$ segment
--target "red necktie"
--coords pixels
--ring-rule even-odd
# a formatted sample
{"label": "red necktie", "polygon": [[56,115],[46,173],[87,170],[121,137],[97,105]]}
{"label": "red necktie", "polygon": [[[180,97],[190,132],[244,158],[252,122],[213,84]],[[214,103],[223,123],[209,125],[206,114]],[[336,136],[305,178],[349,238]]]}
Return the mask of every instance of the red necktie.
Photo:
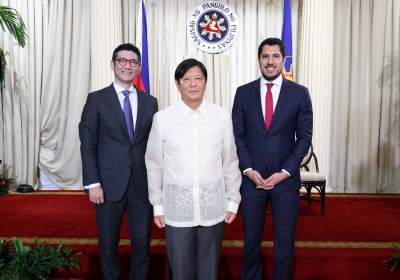
{"label": "red necktie", "polygon": [[265,122],[267,131],[268,131],[273,117],[273,98],[272,94],[271,89],[274,84],[272,83],[267,83],[267,88],[268,86],[266,97],[265,116]]}

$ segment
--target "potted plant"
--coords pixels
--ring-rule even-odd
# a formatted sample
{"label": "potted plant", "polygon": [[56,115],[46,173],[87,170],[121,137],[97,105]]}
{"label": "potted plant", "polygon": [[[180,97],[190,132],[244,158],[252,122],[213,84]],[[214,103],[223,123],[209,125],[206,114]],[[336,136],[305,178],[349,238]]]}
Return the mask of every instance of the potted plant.
{"label": "potted plant", "polygon": [[[0,6],[0,25],[5,33],[7,29],[11,34],[17,41],[20,47],[25,47],[27,37],[25,25],[21,17],[15,9],[7,6]],[[0,46],[0,84],[2,88],[4,85],[4,80],[5,68],[7,64],[4,53],[2,48]]]}
{"label": "potted plant", "polygon": [[42,280],[49,279],[51,273],[57,270],[60,271],[67,267],[80,269],[78,256],[81,252],[74,255],[73,257],[67,258],[71,253],[72,249],[69,249],[69,246],[62,248],[63,239],[56,248],[53,248],[44,242],[40,245],[36,236],[35,239],[36,247],[24,246],[21,240],[15,237],[13,241],[14,245],[10,246],[11,241],[5,242],[7,241],[0,242],[0,280],[29,280],[40,279]]}
{"label": "potted plant", "polygon": [[[4,172],[6,173],[0,174],[0,196],[7,194],[13,189],[13,179],[11,178],[7,178],[7,176],[8,172]],[[0,165],[2,161],[3,160],[0,160]]]}

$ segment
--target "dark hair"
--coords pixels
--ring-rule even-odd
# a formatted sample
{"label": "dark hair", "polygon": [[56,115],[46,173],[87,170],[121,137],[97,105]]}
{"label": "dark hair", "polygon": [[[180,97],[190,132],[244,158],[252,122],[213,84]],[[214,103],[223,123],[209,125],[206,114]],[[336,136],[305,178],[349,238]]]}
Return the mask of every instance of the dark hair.
{"label": "dark hair", "polygon": [[189,69],[196,66],[200,68],[205,78],[205,82],[207,82],[207,71],[205,66],[199,61],[198,61],[195,59],[190,58],[183,61],[178,65],[175,71],[175,80],[179,81],[178,82],[178,84],[180,84],[180,80],[185,74]]}
{"label": "dark hair", "polygon": [[117,59],[118,53],[118,52],[123,51],[131,51],[137,54],[138,58],[138,60],[141,64],[141,55],[139,49],[134,45],[130,43],[125,43],[127,44],[122,44],[117,47],[114,51],[112,56],[112,60],[115,62],[116,57]]}
{"label": "dark hair", "polygon": [[280,49],[282,56],[282,60],[285,56],[285,45],[282,40],[281,40],[278,38],[267,38],[269,39],[265,39],[259,46],[258,51],[258,57],[259,59],[262,52],[263,47],[266,45],[272,46],[274,45],[278,45]]}

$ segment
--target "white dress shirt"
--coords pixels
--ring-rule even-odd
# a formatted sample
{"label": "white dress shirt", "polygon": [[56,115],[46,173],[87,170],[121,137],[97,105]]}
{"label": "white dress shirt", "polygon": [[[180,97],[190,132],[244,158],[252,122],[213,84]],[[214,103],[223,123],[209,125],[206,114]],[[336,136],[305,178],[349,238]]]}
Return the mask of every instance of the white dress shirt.
{"label": "white dress shirt", "polygon": [[266,80],[263,76],[261,76],[260,83],[260,90],[262,109],[264,119],[265,121],[265,113],[266,99],[267,89],[268,91],[267,83],[272,83],[274,84],[271,89],[272,94],[273,98],[273,112],[275,112],[276,105],[280,94],[282,83],[282,79],[283,79],[282,75],[278,75],[280,76],[274,80],[275,81],[270,82]]}
{"label": "white dress shirt", "polygon": [[178,104],[167,108],[155,114],[148,142],[145,158],[148,176],[149,200],[153,206],[155,216],[164,215],[165,224],[176,227],[211,226],[225,220],[227,210],[236,213],[241,199],[239,191],[242,179],[236,150],[231,117],[227,110],[204,100],[198,110],[193,110],[180,100]]}
{"label": "white dress shirt", "polygon": [[[136,128],[137,113],[138,105],[138,101],[136,88],[132,85],[129,90],[130,91],[129,98],[131,105],[132,113],[134,128]],[[113,83],[116,93],[117,91],[118,98],[120,102],[122,110],[123,110],[123,106],[125,97],[122,91],[126,90],[120,86],[116,83],[115,82]]]}
{"label": "white dress shirt", "polygon": [[[275,112],[276,105],[280,94],[282,83],[283,78],[282,75],[278,75],[280,76],[274,80],[275,81],[270,82],[266,80],[263,76],[261,76],[260,81],[260,91],[262,110],[263,116],[265,122],[265,113],[266,99],[267,89],[268,91],[267,83],[272,83],[274,84],[271,89],[271,91],[273,98],[273,112]],[[290,173],[283,169],[281,170],[284,172],[290,177]],[[252,168],[248,168],[243,171],[244,175],[248,170],[252,170]]]}
{"label": "white dress shirt", "polygon": [[[131,105],[132,113],[134,128],[136,128],[137,111],[138,105],[137,93],[136,88],[132,85],[129,90],[130,91],[129,98]],[[113,85],[118,96],[119,101],[121,105],[122,111],[125,97],[122,91],[126,90],[120,86],[119,86],[114,80]],[[100,185],[99,181],[98,183],[94,183],[87,186],[83,186],[87,189],[89,189],[94,187],[101,186]]]}

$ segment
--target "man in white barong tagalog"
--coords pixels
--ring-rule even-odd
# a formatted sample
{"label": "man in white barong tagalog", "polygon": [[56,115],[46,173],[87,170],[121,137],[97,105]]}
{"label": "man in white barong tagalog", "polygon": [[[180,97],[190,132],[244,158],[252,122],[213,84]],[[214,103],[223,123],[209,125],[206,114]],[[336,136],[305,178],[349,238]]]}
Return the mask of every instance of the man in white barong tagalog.
{"label": "man in white barong tagalog", "polygon": [[207,70],[202,63],[194,59],[187,59],[180,63],[175,72],[175,83],[182,97],[178,104],[167,108],[155,114],[145,157],[147,170],[150,202],[153,206],[155,224],[160,228],[165,228],[167,253],[174,280],[201,279],[218,279],[218,266],[224,231],[225,223],[230,224],[235,218],[241,198],[239,191],[242,180],[233,132],[232,121],[228,110],[211,103],[203,98],[207,82]]}

